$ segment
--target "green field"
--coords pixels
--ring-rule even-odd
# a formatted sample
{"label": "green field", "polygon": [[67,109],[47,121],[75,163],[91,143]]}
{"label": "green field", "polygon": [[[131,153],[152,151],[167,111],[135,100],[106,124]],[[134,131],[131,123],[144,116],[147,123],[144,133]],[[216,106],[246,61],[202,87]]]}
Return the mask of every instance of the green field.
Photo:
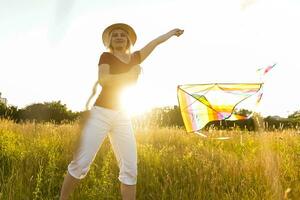
{"label": "green field", "polygon": [[[289,130],[257,133],[253,132],[229,131],[217,132],[213,134],[232,135],[233,139],[225,140],[205,139],[195,134],[187,134],[183,129],[169,128],[144,127],[135,129],[138,146],[138,173],[137,200],[158,200],[162,199],[171,200],[241,200],[263,200],[300,199],[300,132],[295,130]],[[66,124],[62,125],[29,123],[25,124],[16,124],[10,121],[2,120],[0,124],[0,200],[17,200],[58,199],[60,189],[67,166],[71,159],[80,131],[79,124]],[[106,140],[102,146],[87,176],[76,189],[71,199],[81,200],[106,199],[120,199],[117,164],[108,140]]]}

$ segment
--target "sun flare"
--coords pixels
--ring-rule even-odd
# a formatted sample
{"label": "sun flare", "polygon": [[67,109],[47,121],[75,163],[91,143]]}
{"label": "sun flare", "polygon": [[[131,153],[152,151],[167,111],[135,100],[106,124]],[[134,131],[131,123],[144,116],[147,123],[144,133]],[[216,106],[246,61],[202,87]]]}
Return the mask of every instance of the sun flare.
{"label": "sun flare", "polygon": [[128,114],[132,116],[136,116],[142,114],[151,109],[151,102],[144,101],[146,100],[144,99],[142,100],[141,96],[143,93],[142,89],[140,87],[136,86],[131,86],[124,89],[121,95],[121,101],[122,107]]}

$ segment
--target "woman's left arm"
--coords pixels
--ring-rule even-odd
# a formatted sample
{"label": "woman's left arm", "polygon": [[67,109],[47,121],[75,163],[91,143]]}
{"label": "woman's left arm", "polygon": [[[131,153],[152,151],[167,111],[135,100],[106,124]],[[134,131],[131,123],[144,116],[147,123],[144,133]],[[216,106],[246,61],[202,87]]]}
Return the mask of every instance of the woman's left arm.
{"label": "woman's left arm", "polygon": [[177,35],[175,36],[179,37],[182,33],[183,35],[184,30],[182,30],[177,28],[167,32],[167,33],[160,36],[150,42],[144,47],[140,50],[141,63],[146,58],[147,58],[154,49],[160,44],[166,41],[173,36]]}

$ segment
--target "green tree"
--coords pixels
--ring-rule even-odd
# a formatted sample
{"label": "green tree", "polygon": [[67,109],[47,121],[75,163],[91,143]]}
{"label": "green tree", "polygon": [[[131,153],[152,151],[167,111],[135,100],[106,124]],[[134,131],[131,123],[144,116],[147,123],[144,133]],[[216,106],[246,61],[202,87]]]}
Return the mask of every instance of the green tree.
{"label": "green tree", "polygon": [[296,111],[292,114],[287,117],[290,119],[296,119],[300,120],[300,110],[298,111]]}
{"label": "green tree", "polygon": [[17,107],[13,106],[8,106],[2,103],[0,103],[0,118],[10,119],[11,120],[18,121],[19,119],[19,111]]}
{"label": "green tree", "polygon": [[73,113],[72,111],[68,110],[66,105],[61,103],[60,101],[54,101],[52,102],[36,103],[28,106],[21,110],[20,114],[23,121],[27,121],[27,120],[31,121],[42,122],[49,122],[60,123],[68,121],[73,121],[77,119],[79,115],[79,113]]}

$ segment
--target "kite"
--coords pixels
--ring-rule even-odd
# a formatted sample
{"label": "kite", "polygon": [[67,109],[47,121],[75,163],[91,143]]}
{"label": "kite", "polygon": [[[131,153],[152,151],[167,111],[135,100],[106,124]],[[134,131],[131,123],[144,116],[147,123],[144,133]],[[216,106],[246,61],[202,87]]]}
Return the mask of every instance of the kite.
{"label": "kite", "polygon": [[[241,120],[249,118],[249,116],[245,116],[234,112],[238,104],[249,98],[254,94],[258,94],[262,87],[262,83],[245,83],[241,84],[235,83],[215,83],[211,84],[200,84],[180,85],[177,89],[178,99],[183,121],[186,128],[187,132],[196,132],[201,130],[208,122],[218,120]],[[258,98],[256,102],[259,102],[259,96]]]}
{"label": "kite", "polygon": [[[243,120],[248,119],[252,116],[253,112],[245,113],[240,112],[244,109],[247,110],[255,110],[254,108],[258,105],[261,100],[263,93],[263,81],[258,83],[219,83],[197,84],[193,84],[179,85],[177,88],[177,95],[182,118],[187,132],[195,132],[206,137],[202,132],[203,128],[211,121],[226,120]],[[264,74],[268,73],[275,65],[256,70]]]}

